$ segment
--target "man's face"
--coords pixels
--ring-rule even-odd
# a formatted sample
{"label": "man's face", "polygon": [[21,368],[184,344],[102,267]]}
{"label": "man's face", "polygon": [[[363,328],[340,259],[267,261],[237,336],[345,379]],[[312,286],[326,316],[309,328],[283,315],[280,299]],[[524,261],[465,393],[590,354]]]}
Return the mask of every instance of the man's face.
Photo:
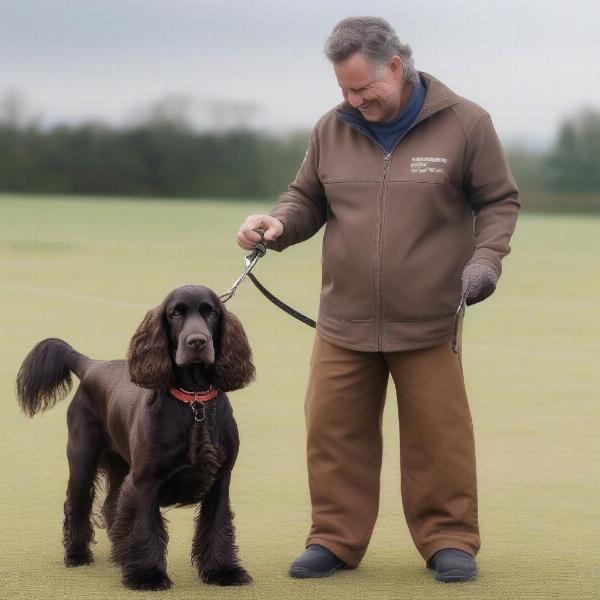
{"label": "man's face", "polygon": [[334,70],[345,100],[358,109],[366,120],[376,123],[382,123],[390,121],[398,115],[402,104],[403,86],[403,67],[400,57],[394,55],[385,67],[374,69],[361,51],[357,51],[346,59],[333,63]]}

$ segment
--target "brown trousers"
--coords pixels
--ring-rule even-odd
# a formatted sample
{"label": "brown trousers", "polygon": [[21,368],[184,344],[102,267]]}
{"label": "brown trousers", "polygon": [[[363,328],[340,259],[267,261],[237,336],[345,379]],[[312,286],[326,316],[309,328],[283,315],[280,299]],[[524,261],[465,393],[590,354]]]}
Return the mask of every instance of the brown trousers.
{"label": "brown trousers", "polygon": [[381,353],[349,350],[329,343],[317,333],[314,339],[305,404],[308,474],[312,508],[312,526],[305,545],[317,543],[326,547],[351,566],[357,566],[365,554],[378,514],[382,449],[382,418],[389,372],[395,384],[399,415],[401,494],[406,521],[416,547],[426,561],[439,549],[451,547],[462,549],[475,556],[480,546],[478,526],[476,470],[473,427],[463,380],[460,354],[453,353],[449,341],[437,346],[419,350]]}

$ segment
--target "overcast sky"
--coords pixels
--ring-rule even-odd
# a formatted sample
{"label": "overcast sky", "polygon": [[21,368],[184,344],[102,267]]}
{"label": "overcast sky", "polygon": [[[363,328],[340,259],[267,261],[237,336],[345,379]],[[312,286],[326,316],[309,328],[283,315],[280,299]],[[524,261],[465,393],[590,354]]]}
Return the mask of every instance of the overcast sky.
{"label": "overcast sky", "polygon": [[32,106],[42,112],[47,122],[99,118],[119,124],[153,100],[172,93],[190,95],[208,104],[218,101],[250,103],[260,107],[252,122],[275,130],[311,127],[319,116],[341,100],[334,74],[322,51],[325,38],[338,20],[349,15],[374,14],[389,19],[401,39],[413,47],[416,68],[433,74],[458,93],[478,102],[490,112],[500,134],[507,143],[519,138],[539,145],[552,141],[560,119],[584,106],[600,106],[600,3],[596,0],[489,0],[417,1],[259,0],[192,0],[0,0],[0,94],[11,88],[23,91]]}

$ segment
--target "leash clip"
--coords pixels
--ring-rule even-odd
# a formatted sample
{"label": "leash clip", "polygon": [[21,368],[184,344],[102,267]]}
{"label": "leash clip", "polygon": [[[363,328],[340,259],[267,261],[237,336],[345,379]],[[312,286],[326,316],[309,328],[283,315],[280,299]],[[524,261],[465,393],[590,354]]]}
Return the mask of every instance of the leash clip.
{"label": "leash clip", "polygon": [[229,290],[220,296],[219,297],[220,301],[224,303],[231,299],[244,278],[248,275],[257,263],[259,258],[261,258],[266,254],[267,248],[264,236],[264,229],[258,228],[252,230],[259,234],[261,239],[256,245],[253,251],[245,257],[245,267],[242,274],[234,283]]}

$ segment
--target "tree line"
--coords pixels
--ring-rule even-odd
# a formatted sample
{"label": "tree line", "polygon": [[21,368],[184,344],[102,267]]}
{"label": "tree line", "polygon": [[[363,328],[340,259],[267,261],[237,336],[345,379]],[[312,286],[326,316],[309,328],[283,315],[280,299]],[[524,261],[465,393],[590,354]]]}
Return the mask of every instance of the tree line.
{"label": "tree line", "polygon": [[47,130],[36,128],[16,129],[0,123],[0,191],[72,194],[109,194],[172,197],[240,197],[257,198],[274,196],[286,189],[289,182],[294,177],[306,148],[307,136],[302,133],[279,137],[252,131],[234,131],[222,133],[200,133],[166,124],[145,124],[118,130],[101,124],[87,124],[76,126],[57,126]]}
{"label": "tree line", "polygon": [[[279,136],[246,128],[223,131],[197,131],[184,119],[153,115],[141,122],[118,128],[97,122],[43,127],[34,120],[21,119],[14,108],[0,112],[0,190],[6,192],[75,194],[110,194],[167,197],[272,198],[284,191],[297,172],[306,150],[308,131]],[[555,142],[548,152],[540,153],[518,147],[509,147],[507,153],[516,179],[523,192],[576,196],[600,196],[600,111],[587,109],[562,122]],[[600,202],[596,199],[591,203],[600,209]]]}

